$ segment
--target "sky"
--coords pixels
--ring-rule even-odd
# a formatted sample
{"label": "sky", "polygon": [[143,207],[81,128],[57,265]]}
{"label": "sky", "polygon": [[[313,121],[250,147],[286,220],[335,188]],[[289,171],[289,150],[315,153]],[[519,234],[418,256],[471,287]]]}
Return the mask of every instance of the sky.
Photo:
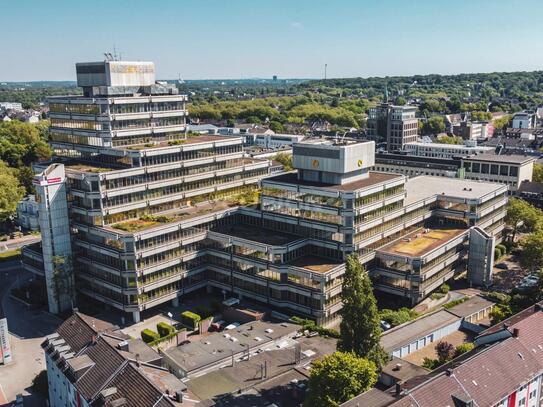
{"label": "sky", "polygon": [[543,0],[533,0],[272,0],[14,0],[3,2],[0,9],[0,33],[3,41],[0,56],[0,81],[75,80],[75,62],[103,60],[103,52],[113,52],[114,45],[123,60],[154,60],[158,79],[211,79],[268,78],[321,78],[324,74],[324,63],[328,65],[328,77],[359,77],[405,75],[434,73],[447,74],[467,72],[530,71],[543,69]]}

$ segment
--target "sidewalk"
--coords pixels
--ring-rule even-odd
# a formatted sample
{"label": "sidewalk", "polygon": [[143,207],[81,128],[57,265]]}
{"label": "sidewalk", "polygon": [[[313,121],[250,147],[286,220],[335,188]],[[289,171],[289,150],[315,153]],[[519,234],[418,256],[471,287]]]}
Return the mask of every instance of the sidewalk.
{"label": "sidewalk", "polygon": [[41,241],[41,235],[27,235],[22,237],[14,239],[9,239],[5,241],[0,242],[0,252],[16,249],[29,244],[35,243]]}

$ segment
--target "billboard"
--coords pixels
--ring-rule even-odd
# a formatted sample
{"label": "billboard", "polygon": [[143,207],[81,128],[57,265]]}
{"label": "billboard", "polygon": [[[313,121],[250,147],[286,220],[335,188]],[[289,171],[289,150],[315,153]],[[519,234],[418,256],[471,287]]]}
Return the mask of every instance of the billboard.
{"label": "billboard", "polygon": [[8,330],[7,320],[7,318],[0,319],[0,360],[3,364],[7,364],[11,362],[12,358],[10,342]]}

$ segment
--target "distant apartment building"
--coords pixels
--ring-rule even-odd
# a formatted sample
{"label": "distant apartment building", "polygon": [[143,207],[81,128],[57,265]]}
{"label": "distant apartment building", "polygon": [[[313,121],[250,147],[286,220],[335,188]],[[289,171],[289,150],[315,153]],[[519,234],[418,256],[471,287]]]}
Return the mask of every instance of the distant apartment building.
{"label": "distant apartment building", "polygon": [[16,212],[16,224],[21,227],[28,230],[39,230],[38,209],[38,204],[35,199],[35,195],[29,195],[21,200],[17,205]]}
{"label": "distant apartment building", "polygon": [[[78,295],[90,297],[139,319],[141,311],[172,301],[196,290],[207,290],[256,301],[284,313],[302,315],[324,325],[337,322],[346,256],[355,252],[372,276],[376,289],[396,295],[411,304],[417,303],[450,278],[465,269],[472,227],[484,229],[493,241],[500,241],[507,198],[506,185],[422,176],[409,181],[404,175],[370,171],[375,164],[375,142],[316,139],[293,144],[293,167],[298,171],[269,177],[270,161],[244,158],[241,138],[205,134],[184,138],[185,97],[177,94],[174,88],[154,82],[151,63],[107,62],[78,65],[78,80],[84,88],[84,96],[51,98],[51,143],[56,153],[55,162],[42,166],[34,181],[37,191],[42,242],[23,249],[24,267],[45,279],[53,313],[68,308],[74,303],[69,291],[58,291],[59,274],[75,279]],[[245,206],[259,184],[262,192],[256,205]]]}
{"label": "distant apartment building", "polygon": [[464,156],[468,156],[486,152],[487,153],[494,151],[494,147],[478,146],[476,141],[472,140],[466,140],[463,144],[459,145],[454,144],[436,143],[429,143],[418,141],[407,143],[404,146],[404,150],[407,154],[422,157],[445,158],[450,158]]}
{"label": "distant apartment building", "polygon": [[23,111],[23,108],[22,103],[14,102],[0,102],[0,110],[8,110],[19,111]]}
{"label": "distant apartment building", "polygon": [[406,143],[417,141],[418,127],[418,119],[415,117],[417,108],[413,106],[396,106],[386,103],[384,103],[374,108],[370,109],[367,124],[367,134],[368,138],[377,142],[386,142],[388,152],[401,151]]}
{"label": "distant apartment building", "polygon": [[512,128],[517,129],[528,129],[536,127],[536,115],[531,112],[524,111],[520,112],[514,114],[512,120]]}
{"label": "distant apartment building", "polygon": [[489,137],[488,126],[488,122],[478,122],[464,121],[453,126],[452,133],[456,136],[460,137],[465,140],[483,140]]}

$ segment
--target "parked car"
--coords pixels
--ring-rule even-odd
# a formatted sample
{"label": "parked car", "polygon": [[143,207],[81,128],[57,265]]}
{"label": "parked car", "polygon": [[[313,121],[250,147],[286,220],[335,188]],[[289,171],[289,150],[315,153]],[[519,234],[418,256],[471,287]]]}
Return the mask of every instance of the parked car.
{"label": "parked car", "polygon": [[391,329],[391,326],[387,321],[381,320],[380,323],[381,328],[385,331]]}
{"label": "parked car", "polygon": [[240,326],[240,323],[236,322],[232,323],[228,325],[223,329],[227,330],[231,330],[235,329]]}
{"label": "parked car", "polygon": [[506,270],[508,269],[508,265],[507,264],[502,262],[503,263],[499,263],[495,265],[495,267],[501,269]]}

